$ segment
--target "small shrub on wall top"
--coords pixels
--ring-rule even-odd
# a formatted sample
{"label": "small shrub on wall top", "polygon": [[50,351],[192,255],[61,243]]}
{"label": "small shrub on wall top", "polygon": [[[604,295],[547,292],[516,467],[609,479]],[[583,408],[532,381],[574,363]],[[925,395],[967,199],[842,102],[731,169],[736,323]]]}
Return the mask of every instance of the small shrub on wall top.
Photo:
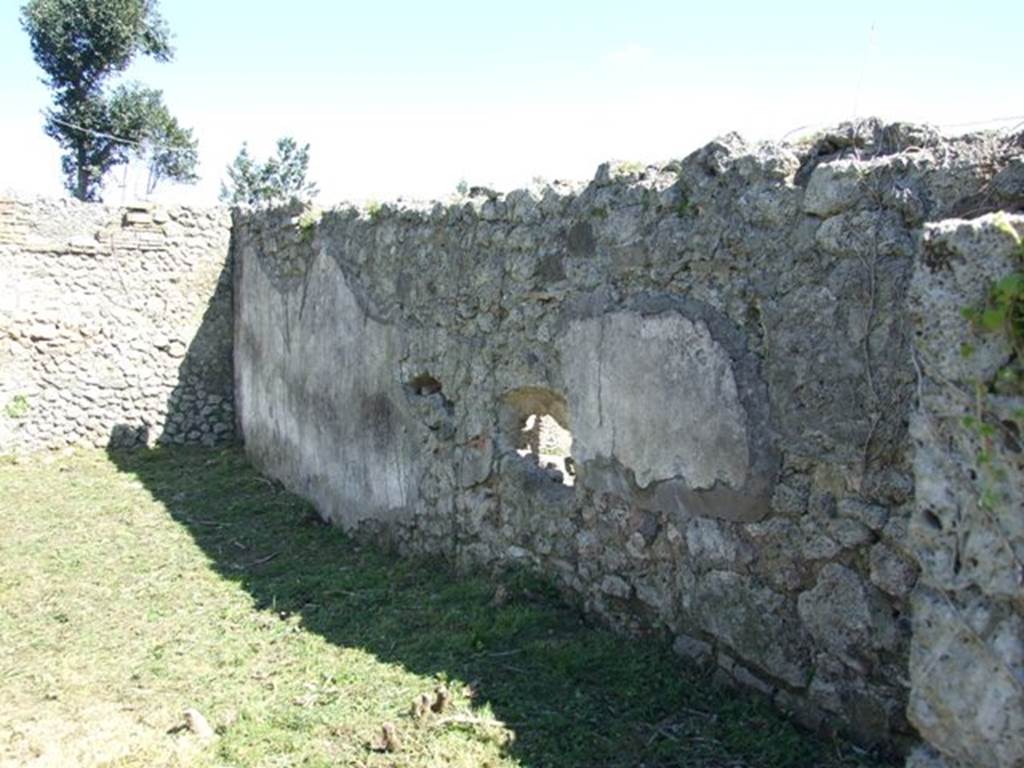
{"label": "small shrub on wall top", "polygon": [[6,405],[4,411],[7,417],[14,420],[19,420],[25,418],[29,410],[29,404],[27,399],[24,395],[18,394],[13,397]]}
{"label": "small shrub on wall top", "polygon": [[227,169],[228,181],[221,184],[220,201],[233,205],[283,205],[293,201],[308,203],[318,194],[317,184],[307,180],[309,157],[309,143],[300,147],[292,137],[278,139],[276,155],[262,163],[253,159],[245,143],[233,162]]}

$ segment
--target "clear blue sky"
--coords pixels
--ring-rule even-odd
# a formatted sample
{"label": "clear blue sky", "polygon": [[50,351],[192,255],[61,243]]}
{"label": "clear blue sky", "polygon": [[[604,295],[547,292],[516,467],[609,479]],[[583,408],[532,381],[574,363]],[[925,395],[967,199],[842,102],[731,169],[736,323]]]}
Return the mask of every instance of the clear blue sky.
{"label": "clear blue sky", "polygon": [[[199,137],[202,182],[193,189],[161,189],[164,198],[214,202],[223,170],[245,139],[258,154],[269,153],[277,136],[290,135],[311,144],[311,176],[321,184],[321,200],[444,196],[462,179],[510,188],[533,178],[588,178],[600,161],[613,158],[652,161],[683,156],[720,133],[734,129],[751,138],[777,138],[800,125],[820,125],[869,114],[948,125],[1024,114],[1024,2],[952,3],[867,0],[853,4],[822,2],[555,2],[399,2],[164,0],[159,5],[174,34],[176,57],[170,64],[141,61],[127,75],[164,91],[168,107]],[[4,73],[0,123],[0,192],[60,194],[59,150],[41,132],[41,112],[49,101],[18,19],[20,0],[0,0],[0,72]],[[111,203],[133,194],[131,177],[126,193],[113,186],[106,195]]]}

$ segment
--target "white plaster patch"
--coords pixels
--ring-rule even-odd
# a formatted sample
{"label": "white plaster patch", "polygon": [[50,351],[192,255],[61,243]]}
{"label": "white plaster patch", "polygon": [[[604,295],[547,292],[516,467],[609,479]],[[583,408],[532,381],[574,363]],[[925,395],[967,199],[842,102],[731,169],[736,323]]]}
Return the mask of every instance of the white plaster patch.
{"label": "white plaster patch", "polygon": [[736,489],[744,485],[749,463],[748,436],[729,355],[712,337],[706,325],[673,312],[651,316],[625,311],[572,322],[561,344],[563,366],[574,436],[574,456],[581,462],[600,457],[615,458],[633,471],[642,488],[658,481],[683,477],[691,489],[708,489],[720,481]]}

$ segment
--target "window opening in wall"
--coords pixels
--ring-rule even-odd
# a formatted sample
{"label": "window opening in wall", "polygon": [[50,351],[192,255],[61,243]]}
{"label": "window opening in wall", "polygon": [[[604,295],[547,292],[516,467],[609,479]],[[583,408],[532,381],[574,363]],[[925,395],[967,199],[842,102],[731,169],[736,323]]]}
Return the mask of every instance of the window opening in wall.
{"label": "window opening in wall", "polygon": [[573,441],[569,426],[567,400],[559,392],[541,387],[524,387],[508,391],[502,396],[500,414],[500,430],[503,435],[506,448],[512,448],[525,461],[530,463],[551,480],[570,487],[575,485],[577,469],[571,455]]}
{"label": "window opening in wall", "polygon": [[516,450],[520,456],[535,461],[540,468],[551,471],[555,480],[555,473],[560,473],[562,484],[573,487],[575,480],[575,463],[571,456],[572,437],[570,431],[561,426],[554,417],[549,414],[532,413],[528,415],[522,428],[520,446]]}

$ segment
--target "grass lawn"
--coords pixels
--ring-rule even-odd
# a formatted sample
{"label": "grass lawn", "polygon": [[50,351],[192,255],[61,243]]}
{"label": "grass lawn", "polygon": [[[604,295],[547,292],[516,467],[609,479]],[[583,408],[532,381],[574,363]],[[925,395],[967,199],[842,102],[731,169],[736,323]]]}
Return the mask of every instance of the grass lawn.
{"label": "grass lawn", "polygon": [[[337,530],[319,525],[309,505],[258,475],[236,448],[224,450],[167,449],[121,454],[90,452],[0,463],[0,766],[543,766],[833,766],[878,765],[844,744],[821,741],[793,727],[758,700],[723,691],[676,659],[661,641],[629,641],[588,625],[542,584],[523,576],[506,576],[495,602],[497,580],[456,574],[444,562],[405,560],[354,542]],[[438,685],[450,691],[451,702],[442,712],[414,718],[409,707],[421,693],[434,697]],[[201,712],[217,734],[204,739],[184,726],[187,707]],[[392,723],[399,742],[391,752],[381,743],[383,723]]]}

